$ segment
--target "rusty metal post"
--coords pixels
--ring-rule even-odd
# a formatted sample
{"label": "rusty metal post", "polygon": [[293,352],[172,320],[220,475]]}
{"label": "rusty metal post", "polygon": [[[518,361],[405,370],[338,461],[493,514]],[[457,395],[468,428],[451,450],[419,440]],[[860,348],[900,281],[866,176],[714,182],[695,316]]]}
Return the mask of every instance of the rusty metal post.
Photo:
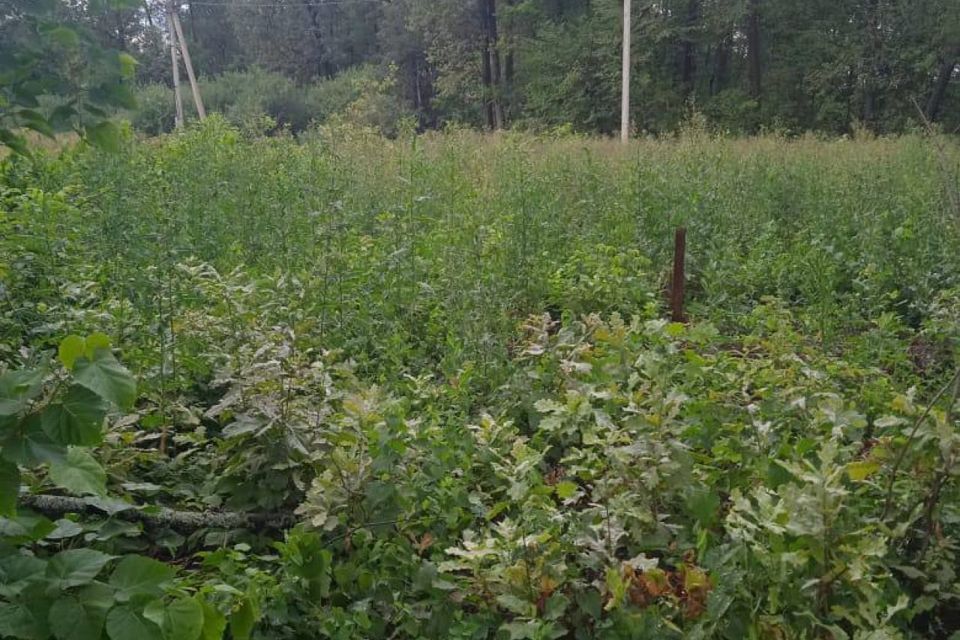
{"label": "rusty metal post", "polygon": [[673,273],[671,287],[671,304],[672,320],[675,322],[685,322],[684,308],[685,286],[685,261],[686,239],[686,231],[685,227],[677,227],[675,234],[675,247],[674,254]]}

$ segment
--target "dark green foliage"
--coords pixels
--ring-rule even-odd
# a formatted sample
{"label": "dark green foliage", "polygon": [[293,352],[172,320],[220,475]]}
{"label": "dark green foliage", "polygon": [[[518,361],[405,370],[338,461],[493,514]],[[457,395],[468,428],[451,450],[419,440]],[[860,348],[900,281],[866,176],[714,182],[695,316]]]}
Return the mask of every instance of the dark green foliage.
{"label": "dark green foliage", "polygon": [[[400,119],[405,114],[389,93],[391,81],[372,67],[357,67],[334,78],[301,87],[282,74],[255,69],[241,72],[230,72],[200,83],[206,108],[220,113],[233,124],[251,133],[260,133],[287,130],[297,133],[305,131],[310,125],[337,119],[347,119],[361,125],[374,126],[387,133],[395,133]],[[147,85],[138,90],[138,109],[131,113],[132,123],[137,129],[152,135],[169,132],[174,128],[175,106],[173,91],[162,85]],[[195,118],[195,107],[188,99],[184,105],[189,119]]]}
{"label": "dark green foliage", "polygon": [[[322,1],[253,3],[236,0],[221,6],[185,3],[182,17],[200,74],[235,82],[232,72],[261,68],[284,77],[301,94],[309,94],[312,86],[356,68],[374,65],[395,79],[388,93],[395,110],[415,112],[421,129],[452,122],[493,129],[492,114],[502,112],[505,126],[541,130],[567,126],[577,131],[608,134],[619,129],[621,2],[617,0],[396,0],[327,3]],[[634,1],[632,115],[637,131],[661,134],[676,131],[695,114],[702,114],[716,130],[753,133],[763,129],[799,134],[810,130],[841,134],[862,128],[878,133],[913,131],[922,120],[921,114],[953,131],[960,123],[960,91],[956,77],[960,54],[960,14],[954,0],[671,0],[657,2]],[[152,44],[162,39],[163,13],[154,9],[154,26],[141,19],[142,38],[126,47],[141,59],[141,80],[169,85],[168,52]],[[327,114],[307,101],[304,114],[284,117],[281,103],[264,110],[285,123],[325,119]],[[291,88],[257,96],[287,103]],[[104,35],[104,42],[117,42],[121,28]],[[121,26],[130,10],[115,15]],[[264,75],[255,73],[248,81],[263,82]]]}

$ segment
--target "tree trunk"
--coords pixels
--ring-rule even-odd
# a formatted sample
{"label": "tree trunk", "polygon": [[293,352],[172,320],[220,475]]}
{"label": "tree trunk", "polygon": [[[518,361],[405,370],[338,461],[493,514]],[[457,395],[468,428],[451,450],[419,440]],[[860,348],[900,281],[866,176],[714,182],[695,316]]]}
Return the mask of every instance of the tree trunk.
{"label": "tree trunk", "polygon": [[725,35],[717,46],[714,56],[713,70],[710,81],[710,89],[711,95],[716,95],[726,88],[728,75],[730,52],[730,37]]}
{"label": "tree trunk", "polygon": [[955,71],[960,55],[960,45],[957,45],[948,52],[943,61],[938,72],[934,87],[926,106],[925,112],[927,119],[933,122],[937,120],[951,79]]}
{"label": "tree trunk", "polygon": [[879,39],[879,26],[878,0],[868,0],[866,7],[867,14],[865,18],[866,38],[866,49],[864,55],[865,76],[863,80],[863,103],[862,118],[865,123],[873,125],[877,119],[877,112],[879,73],[879,59],[881,43]]}
{"label": "tree trunk", "polygon": [[698,25],[700,12],[700,0],[689,0],[685,22],[685,31],[682,45],[681,64],[681,75],[682,89],[687,99],[693,91],[695,82],[696,64],[696,44],[693,39],[692,33]]}
{"label": "tree trunk", "polygon": [[485,10],[486,0],[480,0],[481,2],[484,19],[484,29],[483,44],[481,53],[482,59],[481,80],[482,78],[484,108],[485,124],[487,129],[493,130],[495,126],[494,105],[492,78],[492,73],[490,59],[490,40],[486,29]]}
{"label": "tree trunk", "polygon": [[326,55],[324,41],[321,28],[322,24],[319,13],[319,7],[308,1],[305,7],[309,15],[311,23],[313,36],[316,44],[318,60],[319,64],[317,70],[322,77],[330,77],[334,74]]}
{"label": "tree trunk", "polygon": [[760,18],[760,0],[750,0],[747,29],[750,95],[759,103],[762,93],[761,23]]}
{"label": "tree trunk", "polygon": [[[503,79],[505,120],[507,116],[506,114],[512,101],[513,90],[513,86],[515,75],[515,59],[514,40],[509,33],[505,45],[506,50],[504,56]],[[506,0],[508,6],[512,7],[516,5],[516,0]]]}
{"label": "tree trunk", "polygon": [[491,74],[493,122],[493,128],[498,131],[504,127],[504,115],[502,103],[502,96],[501,63],[499,51],[499,38],[496,9],[496,0],[484,0],[485,9],[484,16],[486,24],[486,31],[489,44],[488,47],[489,63]]}

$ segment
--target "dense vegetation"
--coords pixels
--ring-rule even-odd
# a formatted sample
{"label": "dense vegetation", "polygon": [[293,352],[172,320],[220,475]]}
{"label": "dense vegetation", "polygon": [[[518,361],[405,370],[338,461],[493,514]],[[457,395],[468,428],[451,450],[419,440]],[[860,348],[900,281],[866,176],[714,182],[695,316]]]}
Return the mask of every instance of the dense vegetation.
{"label": "dense vegetation", "polygon": [[[638,5],[634,116],[645,131],[674,134],[623,146],[574,132],[608,132],[616,126],[619,3],[613,0],[196,1],[169,5],[189,33],[211,117],[176,135],[144,139],[174,126],[162,3],[152,0],[0,0],[0,512],[0,636],[30,640],[413,638],[724,638],[827,639],[960,638],[958,403],[960,399],[960,153],[933,123],[955,125],[959,15],[946,0],[808,2],[679,0]],[[687,229],[686,318],[667,321],[673,233]],[[749,141],[716,134],[727,130],[768,132]],[[839,140],[799,134],[807,130],[851,133]],[[483,137],[474,128],[515,129]]]}
{"label": "dense vegetation", "polygon": [[[144,142],[125,137],[113,155],[80,145],[55,157],[6,159],[0,183],[0,489],[0,635],[23,638],[390,638],[948,638],[957,633],[958,453],[956,359],[960,284],[955,149],[936,139],[722,139],[694,127],[675,139],[621,145],[578,137],[482,136],[464,130],[420,137],[401,130],[394,141],[352,126],[315,129],[300,139],[251,137],[215,117],[183,134]],[[674,227],[688,227],[688,325],[666,322],[663,305]]]}
{"label": "dense vegetation", "polygon": [[[578,132],[609,133],[619,128],[621,0],[193,0],[176,2],[203,88],[218,109],[240,125],[263,113],[296,131],[337,114],[395,133],[397,119],[410,118],[423,130],[452,122],[476,127],[545,130],[566,126]],[[912,131],[921,113],[953,130],[960,125],[960,90],[957,78],[960,55],[960,12],[954,0],[634,0],[632,116],[638,131],[673,132],[694,112],[703,114],[718,130],[850,133],[859,126],[878,133]],[[85,25],[102,45],[137,57],[141,102],[149,107],[134,120],[148,132],[173,128],[174,112],[164,0],[3,0],[0,4],[0,53],[31,38],[1,16],[34,5],[58,5],[62,18]]]}

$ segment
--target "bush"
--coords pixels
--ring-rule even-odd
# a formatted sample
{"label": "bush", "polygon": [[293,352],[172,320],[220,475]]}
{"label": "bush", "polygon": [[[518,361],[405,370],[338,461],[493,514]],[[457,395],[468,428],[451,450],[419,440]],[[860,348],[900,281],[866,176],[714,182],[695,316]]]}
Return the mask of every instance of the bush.
{"label": "bush", "polygon": [[[304,131],[312,123],[324,122],[338,114],[345,114],[346,119],[357,124],[370,125],[389,132],[400,115],[397,102],[387,95],[394,88],[388,76],[385,80],[374,67],[363,67],[351,70],[334,78],[303,86],[280,74],[257,69],[229,72],[214,78],[202,80],[200,88],[207,112],[220,112],[231,123],[245,130],[286,128],[294,132]],[[138,94],[139,109],[131,114],[135,129],[151,135],[172,131],[175,123],[175,103],[172,89],[162,84],[151,84],[141,88]],[[188,86],[184,86],[183,102],[187,119],[196,118],[196,111]]]}

